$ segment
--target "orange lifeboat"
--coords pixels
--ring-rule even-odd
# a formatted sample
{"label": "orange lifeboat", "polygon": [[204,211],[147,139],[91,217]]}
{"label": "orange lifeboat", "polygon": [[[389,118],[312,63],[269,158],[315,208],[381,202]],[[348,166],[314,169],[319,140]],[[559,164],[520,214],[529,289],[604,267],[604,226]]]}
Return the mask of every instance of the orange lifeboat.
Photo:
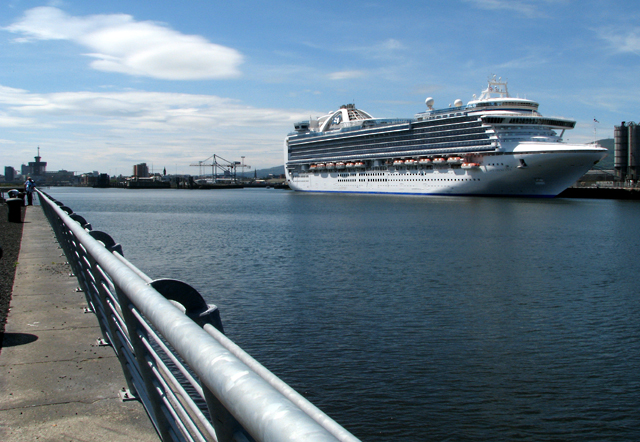
{"label": "orange lifeboat", "polygon": [[418,162],[414,159],[409,159],[405,160],[405,165],[410,166],[416,165],[417,163]]}
{"label": "orange lifeboat", "polygon": [[343,162],[337,162],[336,165],[336,169],[344,169],[345,167],[345,163]]}
{"label": "orange lifeboat", "polygon": [[397,159],[393,161],[393,165],[396,166],[402,166],[404,163],[404,161],[400,159]]}
{"label": "orange lifeboat", "polygon": [[364,162],[360,161],[356,161],[355,163],[355,167],[358,168],[363,168],[365,167]]}
{"label": "orange lifeboat", "polygon": [[325,164],[323,163],[319,163],[317,164],[316,165],[316,170],[321,170],[325,169]]}
{"label": "orange lifeboat", "polygon": [[335,164],[331,162],[327,162],[329,163],[326,163],[326,168],[329,169],[333,169],[335,165]]}
{"label": "orange lifeboat", "polygon": [[436,165],[441,165],[446,164],[447,160],[444,158],[438,157],[440,158],[434,158],[432,161],[433,164]]}
{"label": "orange lifeboat", "polygon": [[447,163],[450,164],[461,164],[463,161],[464,160],[460,157],[450,157],[447,159]]}
{"label": "orange lifeboat", "polygon": [[316,170],[316,166],[315,164],[311,164],[309,167],[309,170],[313,171]]}
{"label": "orange lifeboat", "polygon": [[346,162],[346,167],[349,168],[354,168],[355,166],[353,162],[348,162],[347,164]]}
{"label": "orange lifeboat", "polygon": [[461,168],[464,169],[471,169],[478,168],[481,166],[477,163],[469,162],[464,162],[466,163],[462,163]]}
{"label": "orange lifeboat", "polygon": [[421,165],[427,165],[431,164],[431,160],[428,158],[420,158],[418,162]]}

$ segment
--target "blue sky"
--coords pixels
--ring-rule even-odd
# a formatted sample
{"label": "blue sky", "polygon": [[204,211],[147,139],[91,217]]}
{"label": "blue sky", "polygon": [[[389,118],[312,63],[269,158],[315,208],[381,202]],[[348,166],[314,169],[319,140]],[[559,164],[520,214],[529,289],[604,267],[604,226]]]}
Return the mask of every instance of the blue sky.
{"label": "blue sky", "polygon": [[322,115],[350,101],[377,118],[409,117],[425,109],[424,100],[428,95],[436,99],[435,108],[447,106],[459,97],[465,103],[485,87],[488,76],[495,74],[508,80],[511,95],[537,100],[542,114],[576,119],[577,127],[564,136],[570,142],[592,142],[596,117],[598,138],[613,137],[613,126],[623,121],[640,121],[640,11],[632,1],[551,0],[349,1],[344,2],[256,1],[126,1],[92,2],[75,0],[46,2],[7,0],[0,5],[0,165],[17,167],[33,159],[38,145],[49,170],[94,171],[130,175],[134,164],[145,161],[157,171],[166,167],[168,173],[197,173],[198,168],[188,166],[215,154],[259,168],[283,165],[282,143],[296,121]]}

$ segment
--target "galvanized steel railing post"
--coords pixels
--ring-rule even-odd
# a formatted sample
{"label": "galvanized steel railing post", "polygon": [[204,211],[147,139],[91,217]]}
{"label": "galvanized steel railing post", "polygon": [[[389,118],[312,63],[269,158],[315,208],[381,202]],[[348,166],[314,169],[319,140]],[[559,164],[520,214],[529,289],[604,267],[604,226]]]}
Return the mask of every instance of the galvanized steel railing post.
{"label": "galvanized steel railing post", "polygon": [[[217,306],[207,304],[198,291],[184,282],[170,279],[153,280],[150,285],[166,298],[176,302],[184,309],[184,313],[202,327],[210,325],[216,328],[220,333],[224,333],[221,319]],[[249,441],[253,440],[244,430],[240,424],[229,412],[204,383],[200,382],[204,397],[216,435],[218,442]]]}
{"label": "galvanized steel railing post", "polygon": [[141,398],[149,411],[156,429],[163,441],[176,440],[176,434],[165,414],[162,397],[161,388],[154,383],[155,376],[149,362],[153,358],[149,358],[148,351],[141,339],[150,340],[144,328],[139,323],[138,319],[133,314],[131,310],[135,308],[128,297],[120,288],[116,287],[116,293],[122,310],[122,314],[129,331],[129,337],[134,350],[135,357],[138,364],[137,368],[142,379],[143,385],[138,386],[138,390],[144,390],[144,396]]}
{"label": "galvanized steel railing post", "polygon": [[[82,260],[87,258],[85,251],[75,237],[73,233],[65,224],[55,212],[51,209],[46,201],[40,198],[41,204],[51,223],[54,227],[54,231],[57,239],[62,249],[73,274],[76,278],[81,289],[84,293],[88,304],[91,308],[93,302],[91,295],[88,289],[85,271],[87,262]],[[67,213],[72,213],[71,209],[65,207]]]}
{"label": "galvanized steel railing post", "polygon": [[[135,382],[135,373],[131,372],[138,370],[137,365],[130,363],[131,360],[135,361],[135,357],[127,358],[127,354],[133,354],[133,349],[130,342],[130,335],[127,324],[122,317],[122,313],[120,310],[115,288],[109,278],[102,270],[93,257],[89,256],[89,261],[91,265],[92,281],[92,291],[95,290],[96,298],[94,305],[98,306],[94,311],[100,322],[104,322],[105,329],[103,333],[107,334],[110,343],[114,349],[124,373],[129,391],[132,395],[137,396],[138,394]],[[95,232],[91,232],[93,237]]]}

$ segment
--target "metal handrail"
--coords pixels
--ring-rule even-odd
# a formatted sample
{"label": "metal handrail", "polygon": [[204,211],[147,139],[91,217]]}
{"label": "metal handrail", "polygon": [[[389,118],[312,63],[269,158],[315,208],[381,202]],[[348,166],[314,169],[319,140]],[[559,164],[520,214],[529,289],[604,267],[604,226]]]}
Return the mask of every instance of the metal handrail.
{"label": "metal handrail", "polygon": [[206,304],[199,294],[185,283],[169,280],[152,280],[122,256],[122,250],[107,234],[93,231],[83,218],[73,215],[71,209],[36,188],[44,212],[52,226],[92,310],[96,313],[104,336],[114,348],[121,364],[131,394],[140,398],[162,440],[167,441],[277,441],[358,442],[355,437],[261,365],[224,335],[217,308]]}

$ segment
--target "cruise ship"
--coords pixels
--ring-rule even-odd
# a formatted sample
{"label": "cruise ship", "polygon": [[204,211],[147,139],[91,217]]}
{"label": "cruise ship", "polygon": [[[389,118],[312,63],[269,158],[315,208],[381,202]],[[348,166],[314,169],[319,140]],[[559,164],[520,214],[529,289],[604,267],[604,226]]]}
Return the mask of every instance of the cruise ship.
{"label": "cruise ship", "polygon": [[447,108],[434,109],[434,99],[426,98],[427,110],[407,119],[378,119],[350,104],[324,116],[296,123],[284,143],[285,171],[288,187],[298,191],[433,195],[476,195],[554,197],[573,184],[596,163],[606,156],[607,150],[595,144],[571,144],[563,141],[564,132],[575,127],[576,122],[570,119],[542,116],[538,111],[538,103],[529,99],[510,97],[506,81],[493,76],[484,91],[465,105],[459,99]]}

